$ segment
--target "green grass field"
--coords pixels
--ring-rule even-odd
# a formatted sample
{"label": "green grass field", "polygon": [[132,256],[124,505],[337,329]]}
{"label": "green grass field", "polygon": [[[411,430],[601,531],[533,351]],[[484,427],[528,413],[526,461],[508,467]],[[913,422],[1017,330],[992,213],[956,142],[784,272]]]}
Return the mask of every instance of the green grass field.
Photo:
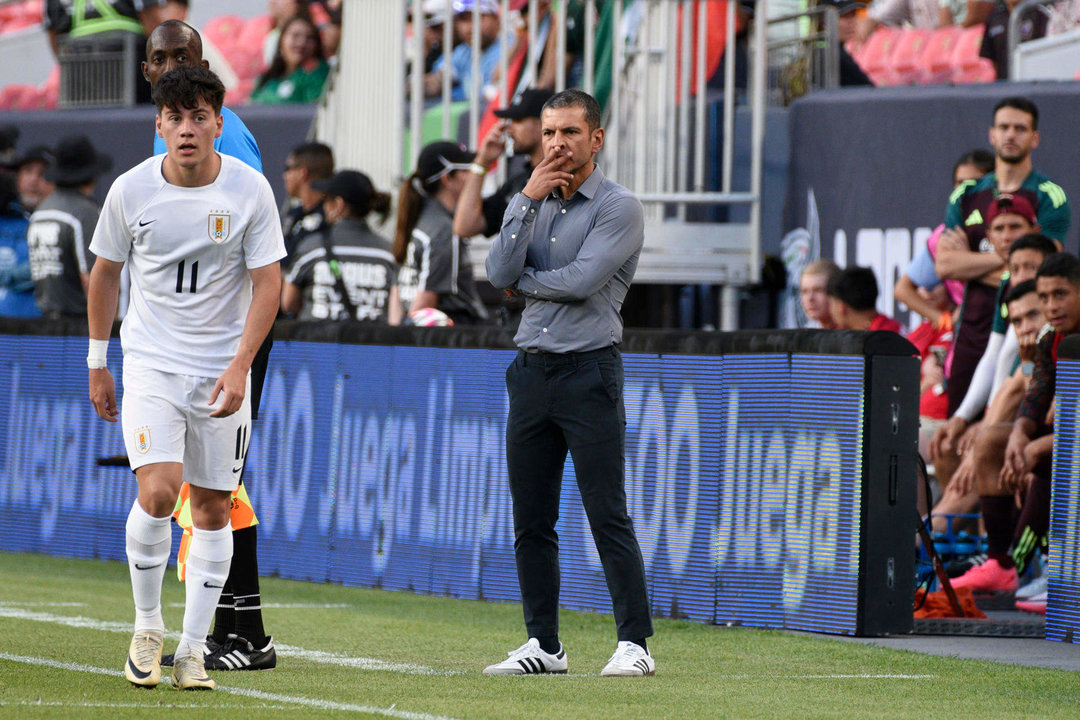
{"label": "green grass field", "polygon": [[[278,667],[271,671],[214,673],[220,689],[212,693],[179,693],[165,683],[153,690],[134,690],[121,676],[133,612],[126,564],[62,559],[43,556],[0,554],[0,718],[301,718],[343,717],[540,719],[551,718],[867,718],[1000,717],[1077,718],[1080,705],[1080,681],[1075,673],[927,656],[783,632],[723,628],[659,619],[650,647],[659,665],[655,678],[600,679],[599,671],[614,648],[614,627],[609,615],[564,612],[562,637],[571,664],[568,676],[481,677],[480,669],[523,641],[520,607],[266,578],[263,583],[264,617],[278,647]],[[182,613],[183,589],[170,571],[165,582],[166,653],[175,646]]]}

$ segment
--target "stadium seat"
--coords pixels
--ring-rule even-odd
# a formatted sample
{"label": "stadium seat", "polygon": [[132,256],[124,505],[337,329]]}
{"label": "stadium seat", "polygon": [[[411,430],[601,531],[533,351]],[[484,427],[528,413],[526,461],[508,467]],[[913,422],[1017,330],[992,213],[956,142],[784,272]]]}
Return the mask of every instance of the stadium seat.
{"label": "stadium seat", "polygon": [[922,84],[937,84],[951,81],[953,72],[952,56],[962,31],[961,27],[953,25],[940,28],[934,30],[923,48],[919,63]]}
{"label": "stadium seat", "polygon": [[902,31],[898,28],[893,28],[882,26],[874,31],[864,44],[859,54],[861,59],[857,61],[865,73],[877,84],[881,84],[886,80],[890,65],[891,55]]}
{"label": "stadium seat", "polygon": [[234,40],[239,44],[243,44],[249,46],[256,44],[261,48],[266,37],[272,28],[273,24],[272,18],[268,15],[259,15],[250,18],[245,21],[242,29],[239,34]]}
{"label": "stadium seat", "polygon": [[0,90],[0,110],[8,110],[29,109],[37,101],[38,93],[38,89],[32,85],[22,84],[11,84]]}
{"label": "stadium seat", "polygon": [[996,72],[993,65],[988,59],[980,57],[979,52],[981,47],[984,29],[984,25],[976,25],[962,30],[955,47],[952,59],[953,63],[952,81],[958,84],[992,82],[996,79]]}
{"label": "stadium seat", "polygon": [[901,30],[893,46],[893,50],[889,57],[889,63],[882,76],[885,85],[910,85],[920,82],[922,74],[919,63],[931,34],[930,30],[918,28],[906,28]]}
{"label": "stadium seat", "polygon": [[234,45],[245,24],[244,18],[234,15],[221,15],[210,18],[201,33],[223,51]]}

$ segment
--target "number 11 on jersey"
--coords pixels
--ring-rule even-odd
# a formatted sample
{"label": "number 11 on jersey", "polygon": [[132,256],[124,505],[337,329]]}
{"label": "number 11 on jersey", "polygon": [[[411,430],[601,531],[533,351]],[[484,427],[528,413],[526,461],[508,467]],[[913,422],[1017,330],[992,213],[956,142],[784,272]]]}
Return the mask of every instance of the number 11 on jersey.
{"label": "number 11 on jersey", "polygon": [[[176,284],[176,293],[183,293],[185,284],[185,269],[186,261],[182,260],[178,265]],[[193,294],[197,292],[198,261],[194,261],[191,265],[190,271],[189,292]]]}

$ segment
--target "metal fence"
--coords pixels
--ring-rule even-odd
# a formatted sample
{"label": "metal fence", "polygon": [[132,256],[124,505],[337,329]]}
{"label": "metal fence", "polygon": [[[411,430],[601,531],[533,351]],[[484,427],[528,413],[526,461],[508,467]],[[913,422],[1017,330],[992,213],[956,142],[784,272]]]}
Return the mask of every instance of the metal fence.
{"label": "metal fence", "polygon": [[768,19],[768,103],[774,106],[785,106],[812,90],[839,87],[838,13],[834,6],[822,6],[807,11]]}
{"label": "metal fence", "polygon": [[59,107],[66,108],[129,105],[135,104],[137,79],[138,45],[143,39],[131,32],[116,31],[77,38],[58,37],[57,49],[60,72],[60,86]]}

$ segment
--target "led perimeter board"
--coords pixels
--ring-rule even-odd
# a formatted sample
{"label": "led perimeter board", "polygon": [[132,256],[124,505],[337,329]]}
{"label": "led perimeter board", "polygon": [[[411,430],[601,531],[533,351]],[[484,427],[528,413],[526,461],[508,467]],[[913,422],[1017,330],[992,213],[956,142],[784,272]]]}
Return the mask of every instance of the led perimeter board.
{"label": "led perimeter board", "polygon": [[[628,332],[624,343],[627,492],[643,553],[654,614],[704,622],[849,634],[909,633],[914,569],[913,542],[919,363],[910,344],[890,333],[778,331],[725,333]],[[504,372],[514,353],[502,331],[308,326],[280,323],[244,476],[260,521],[260,570],[290,578],[503,601],[519,601],[504,445],[506,408]],[[124,453],[120,426],[98,421],[86,399],[85,340],[75,327],[7,321],[0,329],[0,491],[0,550],[115,559],[124,558],[124,522],[137,488],[130,470],[97,462]],[[561,507],[562,604],[571,608],[610,612],[610,600],[577,491],[572,463],[568,462]],[[119,341],[111,342],[108,364],[121,380]]]}

